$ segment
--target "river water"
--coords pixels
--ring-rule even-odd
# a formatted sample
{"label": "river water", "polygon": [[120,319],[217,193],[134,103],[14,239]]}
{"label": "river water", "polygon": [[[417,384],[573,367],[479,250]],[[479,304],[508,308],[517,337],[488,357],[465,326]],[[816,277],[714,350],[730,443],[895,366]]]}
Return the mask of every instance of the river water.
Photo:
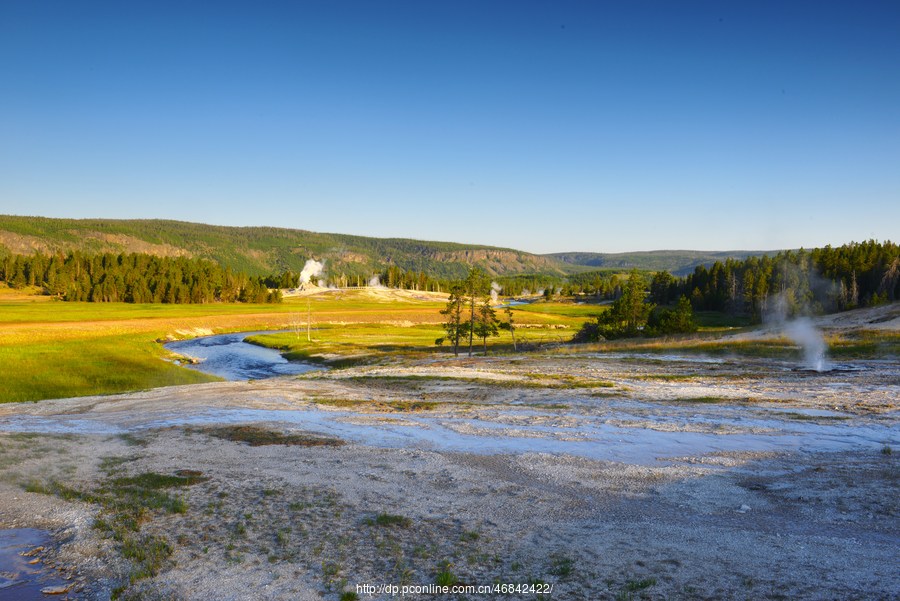
{"label": "river water", "polygon": [[19,529],[0,529],[0,601],[28,601],[52,598],[44,595],[41,590],[48,587],[57,587],[65,585],[65,581],[54,574],[44,566],[39,553],[32,553],[37,548],[50,546],[53,542],[46,531],[29,528]]}
{"label": "river water", "polygon": [[287,361],[278,351],[244,342],[248,336],[260,334],[269,334],[274,332],[243,332],[238,333],[209,336],[167,343],[165,347],[171,351],[199,361],[200,362],[183,366],[232,381],[270,378],[275,376],[296,375],[323,368],[311,364]]}
{"label": "river water", "polygon": [[[484,419],[458,415],[406,414],[400,419],[379,419],[350,412],[318,409],[274,410],[237,407],[185,407],[176,412],[145,410],[141,415],[122,420],[117,412],[50,416],[12,415],[0,420],[0,431],[84,434],[117,434],[171,426],[217,423],[276,422],[374,446],[394,448],[411,447],[458,452],[495,453],[566,453],[590,458],[647,464],[673,457],[732,451],[839,451],[898,446],[896,414],[866,417],[780,406],[776,409],[720,405],[683,407],[629,400],[603,402],[575,396],[568,400],[587,410],[576,414],[540,412],[528,407],[507,407]],[[166,344],[167,349],[200,361],[187,367],[235,381],[305,373],[321,367],[287,361],[277,351],[246,343],[245,337],[261,332],[215,335]],[[689,360],[706,361],[711,359],[693,357]]]}

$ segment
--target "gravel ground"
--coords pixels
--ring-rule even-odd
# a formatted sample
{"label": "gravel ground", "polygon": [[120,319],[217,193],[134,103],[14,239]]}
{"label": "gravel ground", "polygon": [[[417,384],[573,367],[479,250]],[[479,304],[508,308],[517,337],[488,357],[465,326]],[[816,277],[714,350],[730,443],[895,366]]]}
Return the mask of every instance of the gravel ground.
{"label": "gravel ground", "polygon": [[[131,566],[118,542],[91,526],[102,511],[96,503],[33,492],[29,483],[60,482],[78,491],[95,491],[124,476],[191,470],[206,479],[176,491],[188,506],[184,513],[149,512],[139,532],[168,540],[173,553],[155,575],[136,579],[122,597],[153,599],[338,599],[362,584],[426,585],[435,583],[552,585],[552,595],[512,594],[509,599],[893,599],[900,598],[896,405],[900,389],[900,366],[896,361],[858,362],[859,371],[810,374],[772,360],[607,357],[576,354],[421,361],[246,383],[215,383],[122,395],[0,406],[0,528],[34,527],[49,530],[58,542],[46,555],[46,563],[75,583],[68,598],[101,599],[126,581]],[[342,446],[254,446],[213,436],[212,425],[246,421],[282,434],[312,433],[346,440]],[[411,598],[505,598],[498,594],[407,596]],[[360,599],[388,599],[388,594],[362,595]]]}

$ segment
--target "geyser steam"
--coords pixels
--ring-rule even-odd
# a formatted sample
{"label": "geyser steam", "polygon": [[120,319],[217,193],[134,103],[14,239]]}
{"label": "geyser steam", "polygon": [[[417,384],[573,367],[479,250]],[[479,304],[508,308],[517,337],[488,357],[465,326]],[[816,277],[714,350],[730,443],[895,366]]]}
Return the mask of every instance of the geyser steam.
{"label": "geyser steam", "polygon": [[310,259],[305,264],[300,274],[300,281],[301,285],[308,284],[312,278],[321,274],[324,269],[324,264],[320,262]]}
{"label": "geyser steam", "polygon": [[801,317],[788,320],[787,303],[784,297],[780,295],[775,300],[773,312],[770,316],[770,320],[776,325],[782,328],[784,332],[793,342],[801,347],[803,351],[805,368],[821,372],[829,370],[826,355],[827,346],[822,334],[808,317]]}
{"label": "geyser steam", "polygon": [[496,282],[492,281],[491,286],[490,295],[492,304],[498,304],[498,297],[501,290],[501,286]]}
{"label": "geyser steam", "polygon": [[822,333],[814,326],[809,318],[804,317],[785,323],[785,332],[792,341],[801,346],[804,354],[804,366],[819,372],[827,371],[826,350],[826,344]]}

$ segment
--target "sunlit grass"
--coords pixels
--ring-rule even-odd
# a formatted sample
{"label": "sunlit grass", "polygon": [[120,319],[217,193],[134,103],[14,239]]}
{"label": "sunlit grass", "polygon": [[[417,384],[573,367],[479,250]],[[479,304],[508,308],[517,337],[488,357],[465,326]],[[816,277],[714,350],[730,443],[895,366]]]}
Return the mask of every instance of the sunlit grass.
{"label": "sunlit grass", "polygon": [[39,399],[114,393],[163,386],[203,382],[218,379],[195,371],[184,369],[161,359],[167,353],[162,346],[142,335],[109,335],[78,338],[70,335],[65,339],[56,341],[43,339],[30,343],[0,344],[0,362],[3,374],[3,388],[0,394],[0,402],[34,401]]}
{"label": "sunlit grass", "polygon": [[[449,350],[449,346],[435,347],[434,340],[443,336],[440,298],[422,300],[412,295],[369,293],[363,290],[331,292],[316,296],[286,299],[282,305],[211,304],[195,305],[103,303],[68,303],[5,289],[0,301],[0,373],[3,383],[0,402],[13,402],[88,395],[117,393],[163,386],[209,381],[217,379],[161,360],[171,355],[158,341],[167,337],[184,338],[209,333],[263,330],[299,330],[265,337],[265,344],[288,352],[289,359],[323,358],[353,360],[374,360],[392,353],[430,353]],[[585,319],[558,314],[527,313],[516,309],[517,341],[522,344],[567,341]],[[504,331],[500,337],[488,340],[492,352],[511,349],[511,337]],[[310,317],[312,342],[306,342],[305,323]]]}
{"label": "sunlit grass", "polygon": [[[724,337],[714,332],[700,332],[695,334],[678,337],[616,340],[575,346],[560,352],[614,352],[667,353],[673,352],[694,353],[715,356],[738,356],[768,358],[799,359],[804,353],[798,344],[786,337],[774,335],[766,338],[740,338]],[[827,346],[827,356],[832,358],[859,359],[892,357],[900,356],[900,333],[880,330],[869,330],[848,334],[829,334],[824,336]]]}
{"label": "sunlit grass", "polygon": [[568,302],[536,302],[532,304],[518,305],[512,308],[517,311],[532,314],[541,314],[570,317],[581,318],[585,319],[595,317],[608,310],[610,306],[609,304],[579,304]]}
{"label": "sunlit grass", "polygon": [[828,337],[827,341],[829,345],[829,355],[834,358],[849,359],[859,358],[900,356],[900,332],[881,330],[864,330],[852,334]]}

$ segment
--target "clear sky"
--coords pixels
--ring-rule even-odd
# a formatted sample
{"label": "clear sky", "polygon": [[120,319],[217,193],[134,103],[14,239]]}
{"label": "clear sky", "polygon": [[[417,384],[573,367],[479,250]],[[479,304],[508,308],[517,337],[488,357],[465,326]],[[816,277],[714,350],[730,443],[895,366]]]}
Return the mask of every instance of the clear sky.
{"label": "clear sky", "polygon": [[900,238],[900,1],[880,2],[502,1],[367,1],[215,2],[3,0],[0,4],[0,213],[65,217],[165,218],[230,225],[271,225],[320,231],[492,244],[537,252],[673,249],[769,249]]}

